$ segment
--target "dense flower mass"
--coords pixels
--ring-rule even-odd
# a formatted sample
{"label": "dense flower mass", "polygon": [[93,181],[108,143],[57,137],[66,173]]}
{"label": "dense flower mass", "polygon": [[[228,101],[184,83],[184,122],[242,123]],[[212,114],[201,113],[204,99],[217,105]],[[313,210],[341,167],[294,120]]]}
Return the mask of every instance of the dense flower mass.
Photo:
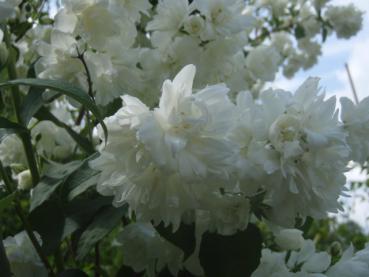
{"label": "dense flower mass", "polygon": [[[356,151],[355,144],[347,144],[346,137],[355,135],[355,129],[345,128],[346,120],[343,125],[338,118],[335,98],[325,99],[324,93],[320,92],[317,78],[310,78],[294,93],[281,90],[268,90],[261,92],[259,100],[254,100],[248,92],[239,92],[235,104],[228,94],[229,89],[223,84],[210,85],[193,93],[193,83],[195,76],[195,66],[189,65],[182,69],[172,81],[168,80],[164,82],[158,107],[150,109],[138,99],[127,95],[122,97],[123,107],[106,121],[110,135],[100,151],[101,155],[90,163],[92,168],[101,171],[97,190],[104,195],[114,195],[114,205],[129,204],[132,216],[141,221],[152,221],[157,224],[163,221],[167,225],[172,224],[174,232],[185,218],[201,225],[203,232],[208,230],[227,235],[246,228],[251,212],[250,200],[264,191],[263,203],[269,207],[264,214],[273,223],[284,226],[293,226],[296,218],[304,219],[308,216],[315,218],[324,218],[328,212],[336,212],[340,207],[338,200],[345,183],[344,174],[351,153]],[[360,109],[364,103],[351,109]],[[346,119],[346,110],[341,115]]]}
{"label": "dense flower mass", "polygon": [[[366,163],[369,156],[369,97],[358,103],[343,97],[338,109],[335,96],[328,98],[319,86],[319,78],[309,78],[294,92],[265,87],[280,73],[289,78],[317,63],[322,51],[321,46],[330,34],[347,40],[362,28],[363,13],[353,6],[334,6],[325,0],[62,0],[54,18],[42,13],[44,1],[0,0],[0,144],[0,213],[14,202],[22,223],[33,239],[31,244],[24,231],[3,241],[0,256],[7,256],[15,277],[57,275],[63,270],[63,257],[75,265],[91,260],[90,249],[94,249],[95,265],[84,266],[83,270],[94,270],[95,275],[115,276],[109,268],[101,265],[100,250],[106,245],[100,242],[113,230],[114,244],[125,251],[120,272],[125,275],[126,266],[147,276],[180,275],[186,271],[196,276],[216,276],[209,272],[208,257],[227,254],[218,260],[232,270],[247,264],[242,254],[250,247],[256,253],[246,256],[253,268],[240,276],[260,277],[365,277],[369,269],[369,246],[354,254],[352,246],[340,257],[332,257],[326,252],[316,252],[313,240],[304,240],[302,231],[293,228],[304,222],[322,218],[341,209],[339,197],[344,195],[348,162]],[[272,230],[273,249],[264,249],[258,266],[262,242],[261,227]],[[38,230],[45,244],[39,240],[32,237],[32,230]],[[217,260],[212,257],[211,268],[216,268]],[[51,213],[53,228],[46,224]],[[219,271],[220,277],[233,275]],[[50,263],[46,255],[55,255]]]}
{"label": "dense flower mass", "polygon": [[[44,36],[39,36],[39,46],[35,50],[41,57],[38,61],[36,67],[39,76],[45,78],[67,80],[87,89],[84,65],[77,59],[78,53],[85,53],[84,57],[89,69],[98,105],[106,105],[121,95],[128,92],[139,97],[145,104],[154,105],[157,95],[152,92],[158,90],[165,79],[172,77],[186,64],[196,64],[199,77],[194,81],[197,88],[212,83],[226,82],[232,92],[248,89],[256,92],[265,81],[273,81],[278,70],[282,67],[285,76],[291,77],[300,69],[307,69],[314,65],[321,53],[320,42],[317,38],[323,31],[323,41],[329,32],[326,26],[331,26],[339,38],[349,38],[361,29],[362,13],[352,6],[334,7],[325,5],[327,1],[253,1],[249,4],[241,0],[192,1],[182,0],[160,0],[154,9],[147,0],[137,1],[98,0],[94,1],[65,1],[62,9],[56,14],[54,27]],[[290,13],[298,15],[294,18]],[[298,34],[294,37],[291,33]]]}

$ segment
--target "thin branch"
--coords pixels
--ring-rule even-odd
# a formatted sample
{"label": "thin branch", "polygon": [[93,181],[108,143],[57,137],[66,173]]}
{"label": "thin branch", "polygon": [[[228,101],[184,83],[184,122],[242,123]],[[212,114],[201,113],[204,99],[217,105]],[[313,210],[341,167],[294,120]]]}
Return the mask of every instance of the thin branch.
{"label": "thin branch", "polygon": [[349,66],[346,62],[345,65],[345,66],[349,80],[351,88],[354,98],[355,103],[358,104],[359,102],[359,101],[356,90],[353,80],[350,70]]}
{"label": "thin branch", "polygon": [[[31,137],[28,133],[24,135],[20,136],[22,141],[26,156],[29,168],[32,176],[33,186],[36,186],[40,179],[40,177],[34,152],[32,146]],[[14,86],[11,88],[12,94],[13,105],[16,117],[18,123],[22,123],[22,119],[20,113],[20,100],[21,94],[18,86]],[[9,79],[12,80],[17,79],[17,74],[15,65],[16,61],[15,61],[13,53],[10,53],[7,63],[7,67]],[[4,41],[8,49],[12,50],[11,35],[6,26],[5,25],[4,32]]]}

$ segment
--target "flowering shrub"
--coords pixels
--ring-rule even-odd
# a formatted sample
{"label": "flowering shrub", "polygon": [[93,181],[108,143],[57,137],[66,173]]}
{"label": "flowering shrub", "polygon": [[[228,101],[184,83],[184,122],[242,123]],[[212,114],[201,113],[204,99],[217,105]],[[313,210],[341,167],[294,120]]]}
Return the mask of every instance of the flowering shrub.
{"label": "flowering shrub", "polygon": [[[318,78],[309,78],[294,92],[277,89],[264,89],[265,82],[272,82],[279,70],[290,79],[301,69],[307,69],[316,64],[321,53],[321,46],[330,34],[347,40],[361,29],[363,13],[353,6],[332,6],[325,0],[291,1],[243,0],[63,0],[53,20],[46,11],[48,1],[5,1],[0,1],[0,66],[1,74],[0,161],[1,188],[0,213],[13,210],[20,219],[18,233],[0,241],[0,269],[4,276],[81,276],[94,272],[95,276],[360,276],[366,276],[369,271],[368,247],[355,253],[352,246],[341,256],[326,252],[316,252],[314,242],[302,237],[309,224],[341,209],[338,197],[344,194],[345,172],[350,161],[364,164],[369,156],[368,131],[369,125],[368,98],[356,104],[343,97],[338,111],[335,97],[327,98],[320,87]],[[261,227],[266,225],[276,244],[269,250],[262,234]]]}

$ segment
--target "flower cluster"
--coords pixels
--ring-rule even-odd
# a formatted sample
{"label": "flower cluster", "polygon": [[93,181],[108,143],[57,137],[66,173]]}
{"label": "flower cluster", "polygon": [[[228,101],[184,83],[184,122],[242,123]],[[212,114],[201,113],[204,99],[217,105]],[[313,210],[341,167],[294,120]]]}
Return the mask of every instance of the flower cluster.
{"label": "flower cluster", "polygon": [[329,277],[349,277],[354,276],[363,277],[367,276],[369,268],[369,244],[366,245],[365,249],[359,251],[355,253],[352,245],[345,251],[340,259],[336,263],[332,264],[331,256],[326,252],[316,252],[314,242],[310,240],[305,240],[300,249],[290,252],[274,252],[269,249],[264,249],[262,252],[262,256],[260,264],[256,270],[251,276],[254,277],[262,277],[266,276],[275,277],[300,277],[304,276]]}
{"label": "flower cluster", "polygon": [[[90,75],[97,104],[106,105],[121,95],[128,92],[138,97],[149,106],[155,105],[157,97],[152,91],[158,91],[164,79],[171,78],[186,64],[196,64],[199,77],[194,81],[197,88],[212,83],[226,82],[232,92],[249,89],[256,93],[265,81],[273,81],[277,72],[282,66],[285,76],[291,77],[300,69],[306,69],[314,65],[321,52],[318,36],[322,32],[324,39],[332,31],[336,31],[338,37],[347,38],[357,33],[361,29],[362,13],[352,6],[342,7],[326,6],[326,1],[254,1],[248,4],[241,0],[206,0],[196,1],[180,0],[176,1],[162,0],[153,6],[147,0],[133,1],[102,0],[90,1],[75,1],[63,0],[63,7],[55,17],[55,24],[51,30],[38,32],[39,41],[36,47],[30,45],[30,51],[36,51],[41,57],[35,67],[40,78],[63,79],[87,89],[86,73]],[[84,64],[89,68],[87,73]]]}
{"label": "flower cluster", "polygon": [[[166,80],[163,84],[159,105],[151,110],[138,99],[128,95],[122,97],[123,107],[113,116],[105,120],[109,130],[109,139],[101,145],[100,156],[89,164],[93,169],[101,171],[97,188],[101,194],[114,196],[114,205],[119,206],[128,203],[131,215],[139,221],[159,223],[163,222],[175,231],[183,221],[194,222],[203,232],[208,231],[229,235],[246,228],[254,208],[252,204],[261,194],[262,202],[255,205],[266,208],[261,212],[269,221],[281,226],[293,226],[297,218],[304,219],[308,216],[315,218],[324,218],[328,212],[336,212],[340,205],[337,199],[342,193],[345,180],[343,173],[352,155],[362,144],[347,143],[347,136],[356,136],[356,128],[351,128],[348,120],[340,123],[334,97],[327,99],[319,90],[317,78],[310,78],[293,94],[287,91],[270,89],[262,92],[256,101],[249,92],[240,92],[233,102],[228,94],[229,90],[224,84],[210,85],[194,92],[192,88],[195,75],[195,66],[189,65],[181,70],[173,80]],[[365,101],[351,111],[360,111]],[[343,105],[342,117],[349,113]]]}

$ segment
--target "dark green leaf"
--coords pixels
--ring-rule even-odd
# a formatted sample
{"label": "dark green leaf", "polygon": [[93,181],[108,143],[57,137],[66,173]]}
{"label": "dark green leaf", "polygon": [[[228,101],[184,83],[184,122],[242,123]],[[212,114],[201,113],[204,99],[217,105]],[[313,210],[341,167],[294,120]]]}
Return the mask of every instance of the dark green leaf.
{"label": "dark green leaf", "polygon": [[253,224],[249,224],[248,228],[244,231],[236,233],[235,235],[227,236],[223,236],[213,233],[208,232],[204,234],[200,250],[200,262],[204,269],[206,276],[219,277],[229,276],[236,277],[241,277],[250,276],[252,272],[256,269],[260,261],[262,245],[262,239],[259,229]]}
{"label": "dark green leaf", "polygon": [[7,135],[16,133],[18,134],[27,133],[28,131],[26,128],[19,124],[13,122],[3,117],[0,117],[0,141]]}
{"label": "dark green leaf", "polygon": [[63,179],[56,179],[52,178],[45,176],[47,177],[43,177],[41,181],[37,185],[33,191],[31,198],[31,203],[30,210],[31,212],[36,208],[45,202],[53,193],[64,181]]}
{"label": "dark green leaf", "polygon": [[185,258],[189,257],[193,252],[195,248],[195,228],[194,224],[188,225],[189,224],[184,224],[182,223],[177,231],[173,233],[172,230],[171,226],[165,228],[163,222],[156,227],[156,229],[160,235],[170,242],[174,244],[183,250],[185,254]]}
{"label": "dark green leaf", "polygon": [[58,277],[88,277],[88,275],[81,270],[77,269],[69,269],[64,271],[59,274],[58,273]]}
{"label": "dark green leaf", "polygon": [[47,255],[51,254],[57,249],[61,242],[64,238],[65,218],[63,214],[62,208],[56,200],[51,201],[47,201],[42,205],[32,211],[30,215],[30,220],[33,227],[40,235],[42,239],[42,247],[44,251]]}
{"label": "dark green leaf", "polygon": [[1,199],[0,200],[0,214],[1,214],[3,210],[9,207],[12,203],[15,197],[15,193],[14,192]]}
{"label": "dark green leaf", "polygon": [[99,195],[95,198],[91,199],[90,198],[86,199],[77,199],[71,202],[66,205],[64,210],[66,217],[66,225],[64,229],[65,235],[66,236],[78,229],[85,227],[90,223],[97,212],[104,208],[110,207],[113,200],[111,197],[106,197]]}
{"label": "dark green leaf", "polygon": [[96,171],[91,169],[86,165],[85,167],[80,170],[79,170],[69,178],[68,182],[68,186],[70,186],[71,190],[68,195],[68,200],[73,200],[73,199],[81,194],[91,187],[96,185],[97,181],[96,177],[98,172]]}
{"label": "dark green leaf", "polygon": [[119,270],[116,275],[116,277],[139,277],[144,276],[144,272],[138,273],[137,273],[131,268],[123,265]]}
{"label": "dark green leaf", "polygon": [[111,232],[113,228],[117,226],[120,222],[122,217],[126,214],[127,210],[127,206],[124,206],[117,208],[111,206],[111,207],[106,208],[99,212],[91,223],[82,234],[79,240],[78,244],[77,255],[77,259],[83,259],[88,253],[93,246]]}
{"label": "dark green leaf", "polygon": [[3,87],[24,85],[54,90],[62,93],[72,98],[81,104],[86,108],[91,111],[94,116],[95,116],[102,126],[105,136],[106,141],[107,139],[107,129],[103,121],[103,117],[101,115],[100,111],[86,92],[79,88],[58,80],[34,79],[17,79],[19,80],[14,80],[3,83],[0,84],[0,88]]}
{"label": "dark green leaf", "polygon": [[78,169],[84,163],[80,161],[75,161],[65,164],[58,164],[56,163],[49,167],[42,178],[33,191],[30,202],[31,202],[30,211],[34,210],[36,208],[46,201],[55,192],[57,188],[61,185],[67,180],[68,176]]}
{"label": "dark green leaf", "polygon": [[44,102],[43,101],[43,95],[44,89],[36,87],[31,87],[22,105],[21,110],[21,118],[24,125],[27,126],[32,117],[33,117],[42,106]]}

